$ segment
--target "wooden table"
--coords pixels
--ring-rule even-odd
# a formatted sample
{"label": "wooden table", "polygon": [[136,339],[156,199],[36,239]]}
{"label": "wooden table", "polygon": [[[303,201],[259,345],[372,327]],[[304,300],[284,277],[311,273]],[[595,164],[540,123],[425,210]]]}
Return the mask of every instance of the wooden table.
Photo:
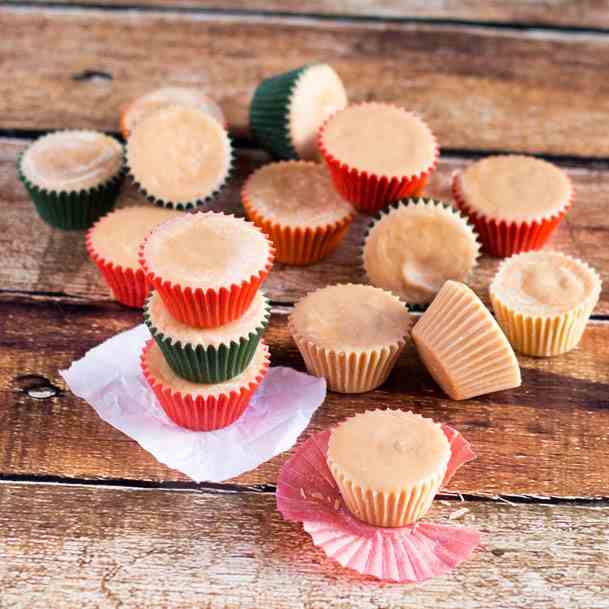
{"label": "wooden table", "polygon": [[[609,3],[596,1],[499,2],[272,0],[95,0],[0,3],[0,392],[0,608],[246,607],[251,608],[400,607],[536,609],[609,607]],[[436,501],[430,518],[441,522],[462,506],[470,510],[459,522],[481,529],[484,546],[455,573],[416,587],[383,584],[341,569],[316,549],[299,526],[283,521],[275,509],[274,484],[285,454],[225,484],[197,484],[158,463],[130,439],[102,422],[88,405],[68,392],[57,371],[104,339],[141,321],[141,314],[113,303],[86,253],[82,234],[52,230],[39,220],[15,174],[15,157],[38,133],[57,128],[94,128],[116,133],[119,106],[132,97],[161,84],[199,85],[213,94],[225,109],[239,148],[237,176],[214,206],[239,211],[238,190],[246,174],[269,159],[247,138],[247,104],[258,80],[318,58],[331,63],[343,77],[352,100],[387,99],[417,110],[432,126],[443,148],[442,160],[427,192],[447,198],[451,171],[490,151],[530,152],[556,161],[568,171],[577,189],[577,203],[554,237],[550,246],[586,259],[601,272],[606,286],[579,349],[556,359],[521,358],[523,387],[458,403],[445,399],[410,348],[385,387],[360,397],[330,394],[302,438],[372,406],[411,408],[457,427],[473,444],[479,459],[459,472],[448,494]],[[312,288],[333,282],[362,280],[356,252],[367,219],[361,217],[338,252],[322,264],[302,270],[277,265],[266,285],[276,309],[268,332],[274,363],[304,368],[286,330],[286,313],[294,301]],[[483,299],[498,260],[485,258],[472,284]]]}

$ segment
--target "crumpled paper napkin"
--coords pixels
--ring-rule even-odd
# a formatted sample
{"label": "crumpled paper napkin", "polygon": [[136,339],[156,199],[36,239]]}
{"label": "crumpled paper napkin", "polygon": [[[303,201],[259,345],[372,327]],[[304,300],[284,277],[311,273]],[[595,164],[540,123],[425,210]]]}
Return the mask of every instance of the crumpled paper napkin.
{"label": "crumpled paper napkin", "polygon": [[203,481],[220,482],[250,470],[293,446],[326,396],[326,381],[285,367],[271,367],[243,416],[228,428],[210,432],[196,432],[180,428],[167,417],[140,371],[139,359],[141,351],[150,334],[146,326],[142,324],[132,329],[118,334],[90,350],[82,359],[73,362],[69,369],[59,371],[74,394],[87,401],[102,419],[136,441],[160,462],[187,475],[197,482]]}

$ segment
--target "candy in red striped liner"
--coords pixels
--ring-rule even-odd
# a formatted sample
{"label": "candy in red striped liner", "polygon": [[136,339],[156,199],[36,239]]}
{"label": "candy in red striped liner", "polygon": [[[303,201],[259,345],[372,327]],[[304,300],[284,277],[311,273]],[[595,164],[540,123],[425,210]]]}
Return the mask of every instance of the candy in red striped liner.
{"label": "candy in red striped liner", "polygon": [[100,255],[92,244],[90,229],[86,237],[86,245],[87,251],[90,257],[95,263],[102,274],[106,282],[111,289],[116,300],[125,305],[130,307],[139,308],[143,307],[146,298],[149,292],[149,287],[147,283],[145,274],[141,268],[136,269],[126,268],[120,265],[116,265]]}
{"label": "candy in red striped liner", "polygon": [[461,172],[454,172],[452,178],[452,194],[458,208],[467,215],[479,235],[483,251],[493,256],[500,257],[509,257],[517,253],[541,249],[546,243],[573,204],[574,196],[574,189],[569,179],[571,188],[568,199],[563,208],[556,212],[548,215],[543,215],[533,220],[527,221],[508,221],[491,218],[473,209],[468,204],[462,189],[461,180]]}
{"label": "candy in red striped liner", "polygon": [[[286,520],[300,522],[312,538],[314,544],[343,566],[385,581],[417,583],[451,571],[468,558],[480,542],[480,533],[464,527],[421,522],[403,528],[385,528],[369,525],[357,519],[347,510],[326,461],[330,430],[318,433],[305,442],[281,468],[277,485],[277,508]],[[451,446],[451,456],[443,483],[447,484],[458,468],[475,457],[470,445],[459,432],[444,424],[443,430]]]}
{"label": "candy in red striped liner", "polygon": [[[241,385],[238,391],[207,396],[188,394],[183,393],[164,383],[151,372],[148,363],[148,357],[151,349],[159,349],[154,340],[150,339],[146,342],[140,358],[140,364],[143,375],[155,394],[167,416],[180,426],[195,431],[210,431],[223,428],[235,422],[245,411],[254,393],[267,372],[270,364],[269,351],[267,345],[261,342],[259,349],[263,349],[263,362],[253,381]],[[217,387],[217,385],[208,385],[200,384],[201,389],[208,387]],[[234,383],[239,377],[227,382]],[[249,365],[255,365],[254,361]]]}
{"label": "candy in red striped liner", "polygon": [[[342,162],[331,154],[324,142],[324,135],[328,124],[334,117],[330,117],[320,128],[317,139],[319,150],[326,163],[335,186],[339,193],[357,209],[363,213],[374,214],[389,204],[402,198],[420,196],[429,176],[435,169],[439,155],[439,149],[434,137],[435,152],[433,161],[430,166],[415,174],[396,177],[390,177],[357,169]],[[355,105],[360,106],[385,106],[399,109],[407,114],[417,116],[392,104],[373,102],[366,102]]]}
{"label": "candy in red striped liner", "polygon": [[[272,267],[275,255],[275,249],[271,241],[265,236],[268,247],[268,256],[266,264],[260,271],[237,284],[232,284],[215,289],[192,288],[164,279],[151,270],[145,258],[145,247],[150,236],[141,244],[139,252],[139,261],[148,282],[159,294],[170,313],[178,320],[193,327],[206,328],[218,327],[240,318],[249,307],[256,293],[268,275]],[[220,212],[196,212],[190,215],[216,215]],[[253,229],[264,235],[260,228],[256,227],[253,223],[249,223]],[[242,223],[248,221],[239,219]],[[240,247],[236,242],[235,247]]]}

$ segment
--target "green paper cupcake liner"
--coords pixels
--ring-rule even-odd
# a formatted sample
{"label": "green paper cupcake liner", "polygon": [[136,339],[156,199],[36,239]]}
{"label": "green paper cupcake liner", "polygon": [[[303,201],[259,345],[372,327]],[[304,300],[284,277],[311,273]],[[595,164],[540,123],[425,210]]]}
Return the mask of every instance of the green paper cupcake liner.
{"label": "green paper cupcake liner", "polygon": [[251,362],[260,340],[268,324],[270,313],[270,306],[266,307],[265,315],[258,327],[246,336],[241,337],[239,341],[232,341],[228,344],[221,344],[217,347],[213,346],[195,345],[178,341],[158,330],[152,323],[148,310],[151,294],[144,305],[144,320],[170,367],[178,376],[194,383],[213,384],[227,381],[241,374]]}
{"label": "green paper cupcake liner", "polygon": [[289,109],[294,87],[301,76],[313,64],[308,64],[299,68],[265,80],[260,83],[255,92],[250,105],[250,129],[256,140],[277,159],[294,160],[299,158],[297,153],[292,144],[289,127]]}
{"label": "green paper cupcake liner", "polygon": [[70,192],[62,191],[51,191],[38,187],[26,178],[21,169],[22,153],[17,160],[17,170],[18,176],[28,192],[40,217],[48,224],[56,228],[67,230],[82,230],[90,228],[98,219],[113,209],[120,190],[121,183],[124,176],[124,167],[108,181],[90,189]]}

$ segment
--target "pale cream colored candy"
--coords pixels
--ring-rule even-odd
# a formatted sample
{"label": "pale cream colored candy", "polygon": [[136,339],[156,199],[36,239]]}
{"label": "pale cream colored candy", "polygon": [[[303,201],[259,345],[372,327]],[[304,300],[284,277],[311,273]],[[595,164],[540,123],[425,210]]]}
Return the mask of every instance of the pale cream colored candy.
{"label": "pale cream colored candy", "polygon": [[413,327],[412,336],[420,356],[429,372],[445,392],[454,400],[461,400],[497,391],[518,387],[521,383],[520,367],[508,340],[493,317],[473,291],[462,283],[447,281],[427,310]]}
{"label": "pale cream colored candy", "polygon": [[74,192],[91,189],[107,182],[119,173],[123,165],[122,145],[114,139],[103,134],[92,131],[74,131],[68,130],[51,133],[36,140],[25,152],[21,161],[20,168],[27,180],[40,189],[61,192]]}
{"label": "pale cream colored candy", "polygon": [[300,161],[288,161],[268,164],[259,169],[248,179],[245,187],[249,205],[260,217],[287,227],[316,228],[346,220],[352,216],[353,210],[350,204],[340,197],[333,186],[326,168],[316,163]]}
{"label": "pale cream colored candy", "polygon": [[581,339],[589,318],[599,299],[601,284],[598,274],[585,262],[558,252],[548,251],[539,251],[515,255],[502,263],[490,286],[490,296],[497,319],[515,349],[523,353],[536,356],[547,356],[560,354],[575,348]]}
{"label": "pale cream colored candy", "polygon": [[300,76],[293,88],[288,107],[288,123],[291,142],[299,157],[305,160],[317,160],[319,156],[316,139],[319,128],[325,121],[329,117],[339,110],[345,108],[348,102],[346,92],[341,80],[335,71],[327,64],[316,64],[306,68]]}
{"label": "pale cream colored candy", "polygon": [[134,179],[146,194],[167,205],[191,206],[210,196],[222,186],[230,170],[232,153],[227,131],[214,119],[197,109],[180,106],[173,106],[147,116],[137,123],[127,143],[127,164]]}
{"label": "pale cream colored candy", "polygon": [[425,123],[415,115],[398,107],[380,103],[364,103],[349,107],[333,116],[327,123],[322,135],[323,146],[338,161],[361,172],[366,172],[382,176],[399,178],[416,175],[430,168],[435,162],[437,151],[435,138]]}
{"label": "pale cream colored candy", "polygon": [[461,197],[470,210],[483,217],[510,222],[528,222],[548,218],[561,212],[569,205],[573,193],[571,183],[564,171],[549,162],[532,157],[517,155],[504,155],[487,157],[470,165],[455,177],[455,185]]}
{"label": "pale cream colored candy", "polygon": [[160,224],[172,218],[179,216],[183,212],[149,205],[140,205],[116,209],[100,219],[88,233],[94,251],[106,261],[125,268],[139,269],[138,254],[140,246],[150,231]]}
{"label": "pale cream colored candy", "polygon": [[375,410],[356,415],[340,424],[332,430],[328,444],[327,459],[328,465],[349,510],[358,518],[375,526],[390,527],[400,527],[415,522],[430,509],[433,498],[442,484],[451,453],[449,443],[440,425],[415,413],[396,410]]}
{"label": "pale cream colored candy", "polygon": [[213,100],[198,89],[185,87],[163,87],[138,97],[126,106],[121,115],[121,128],[125,137],[129,136],[137,123],[144,118],[158,111],[174,105],[186,106],[197,109],[208,114],[222,125],[226,123],[222,110]]}
{"label": "pale cream colored candy", "polygon": [[363,263],[367,276],[373,285],[390,290],[406,302],[420,304],[430,302],[445,282],[450,279],[464,281],[476,265],[479,254],[479,245],[472,228],[458,212],[435,201],[420,200],[388,208],[373,225],[365,240],[363,251]]}
{"label": "pale cream colored candy", "polygon": [[289,329],[311,373],[327,379],[330,389],[345,393],[358,393],[372,390],[384,382],[393,368],[404,347],[410,324],[409,313],[404,303],[388,292],[372,286],[349,284],[343,284],[323,288],[310,293],[296,304],[289,320]]}
{"label": "pale cream colored candy", "polygon": [[142,251],[148,270],[164,280],[194,289],[213,290],[247,281],[265,269],[271,256],[272,246],[261,230],[246,220],[229,215],[211,212],[200,212],[192,214],[184,214],[161,225],[151,232]]}

